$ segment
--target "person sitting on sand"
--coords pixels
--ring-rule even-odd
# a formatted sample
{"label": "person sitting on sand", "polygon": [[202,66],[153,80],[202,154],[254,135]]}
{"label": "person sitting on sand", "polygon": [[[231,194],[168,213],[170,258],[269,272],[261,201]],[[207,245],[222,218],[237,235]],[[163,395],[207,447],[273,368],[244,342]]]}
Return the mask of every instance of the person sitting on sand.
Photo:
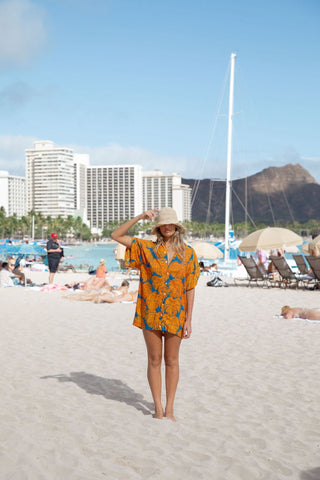
{"label": "person sitting on sand", "polygon": [[90,277],[85,283],[84,290],[97,290],[103,288],[111,290],[111,287],[109,283],[106,278],[107,269],[106,268],[104,259],[101,259],[98,266],[96,270],[96,275],[94,276],[90,276]]}
{"label": "person sitting on sand", "polygon": [[96,270],[96,278],[106,278],[107,268],[106,270],[105,260],[103,259],[101,259],[98,266]]}
{"label": "person sitting on sand", "polygon": [[8,261],[9,265],[13,265],[12,274],[17,278],[18,278],[21,285],[25,285],[27,283],[31,283],[30,279],[26,280],[25,275],[23,271],[23,269],[21,265],[21,262],[17,264],[15,258],[11,257]]}
{"label": "person sitting on sand", "polygon": [[299,318],[311,320],[319,320],[320,322],[320,309],[309,309],[298,307],[296,307],[292,308],[288,306],[283,306],[281,310],[281,314],[285,319]]}
{"label": "person sitting on sand", "polygon": [[203,272],[215,273],[218,269],[218,267],[216,263],[212,263],[211,265],[207,266],[205,266],[203,261],[200,261],[199,263],[200,271]]}
{"label": "person sitting on sand", "polygon": [[14,263],[13,262],[10,266],[8,262],[3,262],[2,264],[2,268],[0,272],[0,287],[12,287],[14,286],[13,277],[16,276],[11,273],[14,267]]}

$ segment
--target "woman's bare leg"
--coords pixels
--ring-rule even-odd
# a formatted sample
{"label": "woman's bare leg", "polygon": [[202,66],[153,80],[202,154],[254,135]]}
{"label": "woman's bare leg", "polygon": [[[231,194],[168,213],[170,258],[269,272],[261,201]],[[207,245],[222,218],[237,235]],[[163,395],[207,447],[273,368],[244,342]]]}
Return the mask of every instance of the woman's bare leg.
{"label": "woman's bare leg", "polygon": [[165,416],[173,421],[176,421],[174,414],[174,408],[173,408],[175,396],[179,378],[179,351],[181,342],[181,338],[175,335],[168,333],[165,334],[164,352],[164,356],[166,371],[166,401]]}
{"label": "woman's bare leg", "polygon": [[159,331],[152,331],[144,329],[143,328],[143,332],[146,344],[148,356],[148,366],[147,375],[150,387],[154,402],[155,408],[155,418],[159,419],[163,418],[163,410],[161,400],[161,372],[162,350],[162,333]]}
{"label": "woman's bare leg", "polygon": [[76,293],[64,296],[63,298],[74,300],[85,301],[94,301],[98,294],[94,292],[87,293],[87,292]]}

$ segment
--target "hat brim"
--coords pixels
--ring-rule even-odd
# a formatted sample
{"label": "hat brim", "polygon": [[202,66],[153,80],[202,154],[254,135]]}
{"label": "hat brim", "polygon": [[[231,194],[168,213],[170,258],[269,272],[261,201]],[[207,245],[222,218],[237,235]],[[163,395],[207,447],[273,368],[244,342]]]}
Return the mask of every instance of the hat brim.
{"label": "hat brim", "polygon": [[[155,235],[160,226],[165,225],[168,223],[160,222],[153,226],[151,232],[152,235]],[[178,223],[173,223],[179,230],[181,234],[184,234],[186,231],[182,224]]]}

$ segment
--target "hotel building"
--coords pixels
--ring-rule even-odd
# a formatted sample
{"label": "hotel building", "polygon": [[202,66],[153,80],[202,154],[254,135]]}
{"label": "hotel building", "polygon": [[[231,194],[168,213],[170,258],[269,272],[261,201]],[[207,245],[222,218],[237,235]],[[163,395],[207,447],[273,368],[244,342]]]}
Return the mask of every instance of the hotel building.
{"label": "hotel building", "polygon": [[9,171],[0,171],[0,206],[3,206],[5,210],[7,216],[11,216],[16,214],[19,219],[27,214],[26,203],[26,181],[24,177],[9,175]]}
{"label": "hotel building", "polygon": [[148,172],[142,172],[143,190],[143,210],[156,209],[154,208],[160,209],[167,206],[175,209],[177,213],[179,221],[191,220],[191,186],[182,184],[182,176],[175,173],[171,174],[164,174],[159,170]]}
{"label": "hotel building", "polygon": [[92,232],[100,232],[106,223],[117,221],[121,221],[132,218],[142,212],[142,175],[141,166],[137,165],[115,165],[111,166],[91,166],[87,168],[87,214]]}
{"label": "hotel building", "polygon": [[52,141],[35,141],[33,149],[26,149],[26,170],[27,192],[27,208],[28,212],[33,210],[37,213],[41,212],[45,216],[56,217],[60,215],[65,218],[69,215],[74,215],[75,207],[74,153],[72,149],[65,147],[56,147]]}
{"label": "hotel building", "polygon": [[75,209],[74,216],[80,216],[83,220],[83,222],[87,223],[87,169],[90,164],[90,158],[88,154],[76,154],[75,152],[74,157],[74,207]]}
{"label": "hotel building", "polygon": [[101,233],[106,224],[117,221],[121,222],[134,217],[145,210],[170,206],[176,210],[179,221],[191,220],[191,188],[187,185],[182,184],[181,176],[177,174],[166,175],[159,170],[143,173],[141,165],[118,165],[90,166],[90,155],[74,153],[72,149],[65,147],[56,147],[52,141],[36,141],[33,149],[26,149],[26,156],[27,212],[34,211],[53,218],[60,216],[65,218],[69,215],[81,217],[85,223],[88,223],[93,233]]}

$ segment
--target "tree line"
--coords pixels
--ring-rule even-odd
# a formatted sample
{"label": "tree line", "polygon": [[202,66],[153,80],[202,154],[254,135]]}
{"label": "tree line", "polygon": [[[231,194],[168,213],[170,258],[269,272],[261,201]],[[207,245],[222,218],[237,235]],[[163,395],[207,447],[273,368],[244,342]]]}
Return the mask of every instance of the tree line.
{"label": "tree line", "polygon": [[1,238],[22,239],[32,238],[34,232],[34,238],[39,239],[47,240],[51,233],[55,232],[64,240],[69,240],[89,241],[92,237],[92,235],[89,227],[85,224],[80,216],[76,217],[69,215],[66,219],[59,216],[53,218],[50,216],[44,216],[40,213],[32,211],[26,216],[18,218],[16,214],[7,217],[3,207],[0,207],[0,234]]}
{"label": "tree line", "polygon": [[[4,207],[0,207],[0,238],[22,239],[31,238],[34,228],[34,238],[39,239],[47,240],[51,233],[56,232],[63,241],[89,241],[110,238],[111,232],[117,228],[122,222],[115,221],[105,225],[101,235],[93,234],[88,226],[85,224],[80,216],[76,217],[69,215],[66,219],[59,216],[54,218],[32,211],[26,216],[18,218],[16,214],[7,217]],[[244,222],[233,224],[233,230],[236,238],[243,238],[254,231],[269,226],[274,226],[287,228],[304,237],[320,234],[320,220],[309,220],[305,223],[293,222],[295,223],[284,222],[279,222],[274,225],[260,224],[255,226]],[[225,224],[215,222],[211,223],[201,222],[186,221],[182,222],[186,229],[188,236],[198,238],[224,238]],[[150,236],[152,225],[150,222],[142,222],[136,225],[130,230],[130,234],[135,235],[145,234]]]}

